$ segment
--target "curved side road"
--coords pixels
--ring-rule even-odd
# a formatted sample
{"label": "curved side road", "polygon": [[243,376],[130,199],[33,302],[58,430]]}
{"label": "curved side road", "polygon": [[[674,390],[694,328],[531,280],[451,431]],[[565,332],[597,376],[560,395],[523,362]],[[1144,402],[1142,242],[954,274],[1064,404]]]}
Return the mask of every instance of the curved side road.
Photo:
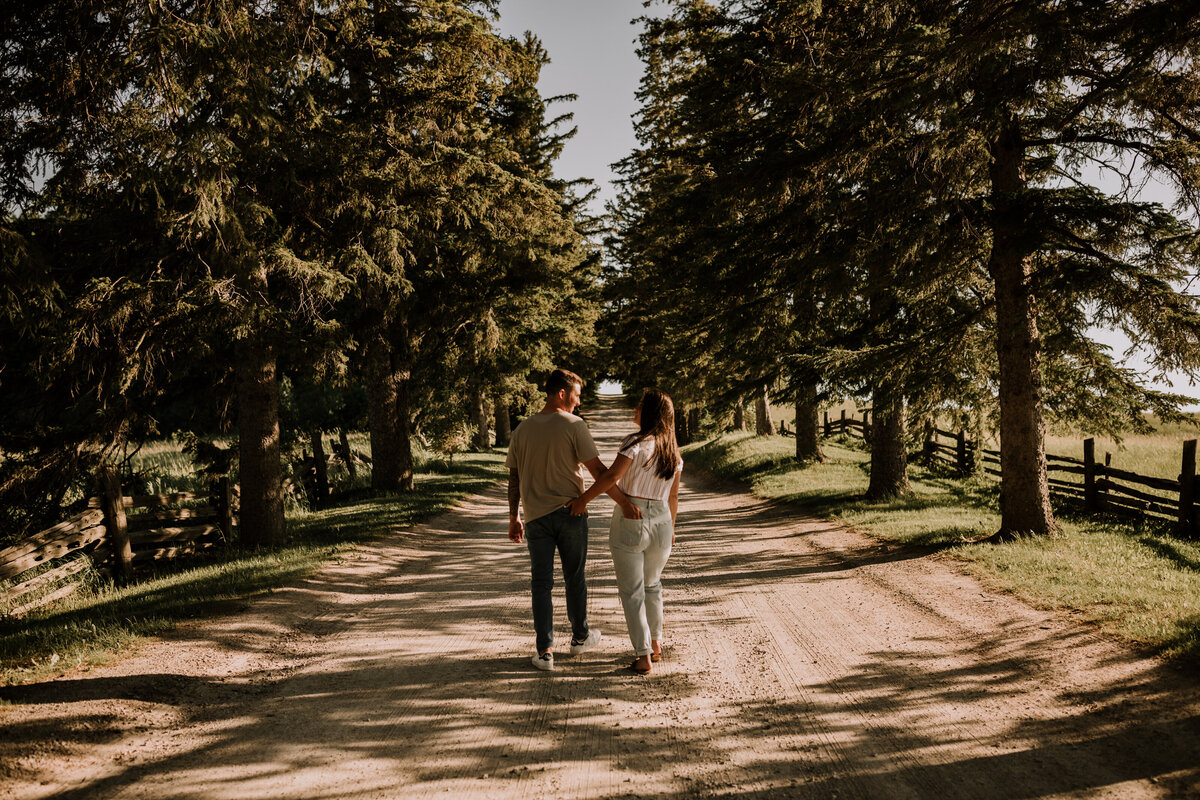
{"label": "curved side road", "polygon": [[[948,562],[882,544],[855,532],[686,474],[677,541],[665,578],[666,657],[647,678],[622,671],[631,656],[607,550],[608,500],[593,505],[589,567],[592,624],[605,632],[598,650],[574,658],[560,650],[555,673],[538,673],[527,662],[533,647],[526,551],[506,540],[506,502],[502,485],[474,497],[428,524],[394,534],[300,584],[256,601],[243,614],[180,629],[114,665],[0,693],[0,796],[16,798],[616,798],[1123,798],[1200,797],[1200,682],[1155,660],[1141,658],[1060,614],[1040,611],[983,588]],[[630,426],[628,411],[609,400],[586,412],[607,463]],[[559,640],[568,634],[559,586]]]}

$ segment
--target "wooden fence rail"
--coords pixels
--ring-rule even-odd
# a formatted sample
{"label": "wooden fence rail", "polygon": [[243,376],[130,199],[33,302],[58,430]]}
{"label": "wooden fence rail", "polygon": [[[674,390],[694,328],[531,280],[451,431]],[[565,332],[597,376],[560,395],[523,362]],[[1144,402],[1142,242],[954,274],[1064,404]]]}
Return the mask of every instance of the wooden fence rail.
{"label": "wooden fence rail", "polygon": [[[1050,492],[1082,502],[1084,510],[1090,513],[1104,512],[1169,519],[1174,521],[1178,535],[1192,537],[1197,534],[1196,458],[1197,440],[1183,441],[1180,476],[1175,479],[1143,475],[1111,466],[1111,453],[1106,453],[1103,464],[1096,459],[1094,438],[1084,439],[1082,459],[1056,454],[1046,454]],[[933,427],[929,430],[924,449],[926,459],[951,467],[963,475],[975,472],[974,454],[977,448],[963,430],[952,432]],[[980,447],[980,468],[987,474],[1000,476],[1000,452]],[[951,440],[953,444],[944,443],[943,439]],[[1066,476],[1078,476],[1076,481]]]}
{"label": "wooden fence rail", "polygon": [[[1094,438],[1083,440],[1083,458],[1046,453],[1049,489],[1052,493],[1081,502],[1087,513],[1106,512],[1140,517],[1144,516],[1174,520],[1178,535],[1192,537],[1200,535],[1200,508],[1196,470],[1197,440],[1183,441],[1180,476],[1176,479],[1145,475],[1111,466],[1111,453],[1106,453],[1103,464],[1096,459]],[[926,461],[940,463],[966,476],[978,471],[1000,477],[1000,451],[978,446],[964,430],[948,431],[934,426],[927,429],[923,452]],[[826,438],[836,435],[854,435],[870,443],[871,433],[871,410],[861,410],[861,419],[843,409],[837,417],[831,418],[827,410],[823,417],[823,433]]]}
{"label": "wooden fence rail", "polygon": [[[66,520],[0,551],[0,581],[13,583],[0,591],[0,613],[19,616],[71,595],[81,587],[81,580],[92,568],[102,574],[129,581],[139,566],[211,550],[232,540],[236,523],[233,486],[227,477],[215,482],[208,497],[186,492],[161,495],[124,495],[115,472],[106,468],[99,476],[100,495],[89,499],[88,508]],[[53,568],[29,576],[25,574],[59,561]]]}

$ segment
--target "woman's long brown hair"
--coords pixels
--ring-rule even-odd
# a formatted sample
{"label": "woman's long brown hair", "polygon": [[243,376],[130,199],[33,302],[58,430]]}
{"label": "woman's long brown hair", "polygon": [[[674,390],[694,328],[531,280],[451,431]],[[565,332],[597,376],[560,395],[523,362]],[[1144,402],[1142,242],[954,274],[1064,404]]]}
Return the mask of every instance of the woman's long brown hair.
{"label": "woman's long brown hair", "polygon": [[630,435],[622,442],[621,450],[652,436],[655,443],[653,470],[656,476],[664,480],[669,480],[674,476],[680,460],[680,455],[675,435],[673,402],[668,395],[658,389],[646,389],[638,405],[640,412],[640,422],[639,431]]}

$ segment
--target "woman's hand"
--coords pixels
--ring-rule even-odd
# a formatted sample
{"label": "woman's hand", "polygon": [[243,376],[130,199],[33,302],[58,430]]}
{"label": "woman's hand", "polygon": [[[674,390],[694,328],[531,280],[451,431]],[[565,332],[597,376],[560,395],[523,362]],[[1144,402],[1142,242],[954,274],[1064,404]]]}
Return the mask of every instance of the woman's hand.
{"label": "woman's hand", "polygon": [[623,516],[627,519],[641,519],[643,516],[642,510],[636,505],[627,500],[622,506]]}
{"label": "woman's hand", "polygon": [[586,514],[587,505],[588,503],[582,497],[578,497],[565,505],[571,515],[579,516]]}

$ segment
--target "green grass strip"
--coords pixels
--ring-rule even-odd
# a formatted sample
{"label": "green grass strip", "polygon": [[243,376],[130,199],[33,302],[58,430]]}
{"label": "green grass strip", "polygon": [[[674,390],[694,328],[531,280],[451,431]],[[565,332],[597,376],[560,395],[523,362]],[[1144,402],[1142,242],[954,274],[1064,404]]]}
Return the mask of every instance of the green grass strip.
{"label": "green grass strip", "polygon": [[336,507],[288,515],[289,544],[275,551],[226,550],[217,560],[206,560],[191,568],[173,568],[123,587],[102,583],[51,609],[20,619],[0,619],[0,685],[42,680],[67,669],[104,663],[141,638],[168,630],[179,622],[244,609],[247,600],[303,578],[351,547],[429,518],[507,475],[500,452],[458,455],[452,466],[440,465],[440,472],[417,474],[414,492],[348,501]]}
{"label": "green grass strip", "polygon": [[1200,663],[1200,543],[1171,536],[1169,525],[1153,522],[1134,522],[1107,516],[1087,516],[1066,504],[1055,508],[1063,534],[1051,537],[1032,537],[1005,544],[969,543],[999,529],[998,484],[989,480],[964,480],[937,469],[910,464],[911,497],[885,502],[867,502],[862,496],[869,483],[869,454],[854,440],[823,443],[825,463],[800,465],[793,459],[794,441],[788,438],[727,434],[685,448],[686,460],[722,478],[744,484],[760,497],[787,501],[811,513],[835,519],[879,537],[953,557],[990,587],[1012,593],[1038,607],[1076,610],[1081,617],[1147,652],[1190,663]]}

